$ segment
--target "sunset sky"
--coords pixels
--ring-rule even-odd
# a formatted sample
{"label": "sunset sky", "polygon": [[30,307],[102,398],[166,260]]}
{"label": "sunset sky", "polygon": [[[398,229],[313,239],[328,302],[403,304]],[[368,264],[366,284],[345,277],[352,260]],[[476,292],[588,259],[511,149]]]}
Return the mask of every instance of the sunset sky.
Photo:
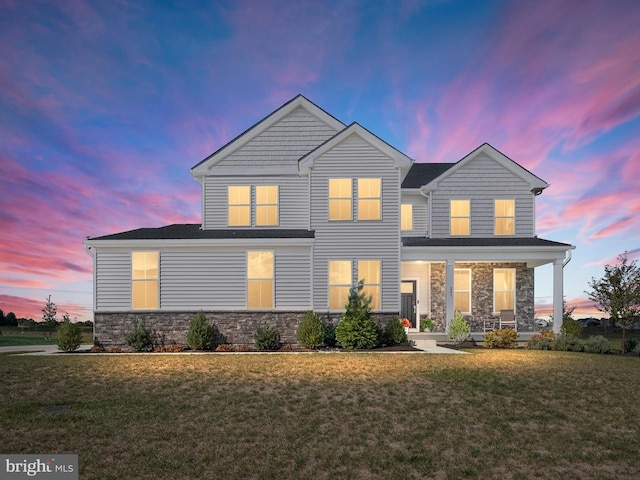
{"label": "sunset sky", "polygon": [[[136,228],[200,222],[200,189],[187,170],[299,92],[346,124],[356,121],[418,162],[455,162],[486,141],[552,185],[537,199],[537,235],[577,246],[565,271],[565,295],[569,306],[598,315],[584,293],[591,277],[602,277],[604,264],[615,263],[617,254],[628,250],[630,258],[640,258],[640,0],[574,1],[270,1],[0,0],[0,310],[39,320],[46,296],[50,295],[60,312],[82,320],[92,319],[92,258],[83,250],[82,239]],[[541,313],[551,301],[551,267],[537,268],[536,303]]]}

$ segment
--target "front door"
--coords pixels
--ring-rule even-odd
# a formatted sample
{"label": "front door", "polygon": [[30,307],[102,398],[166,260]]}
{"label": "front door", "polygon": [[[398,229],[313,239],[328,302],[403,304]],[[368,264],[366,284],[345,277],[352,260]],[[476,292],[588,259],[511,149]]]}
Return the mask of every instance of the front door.
{"label": "front door", "polygon": [[417,328],[416,319],[416,282],[414,279],[409,281],[401,281],[401,318],[407,318],[411,323],[412,328]]}

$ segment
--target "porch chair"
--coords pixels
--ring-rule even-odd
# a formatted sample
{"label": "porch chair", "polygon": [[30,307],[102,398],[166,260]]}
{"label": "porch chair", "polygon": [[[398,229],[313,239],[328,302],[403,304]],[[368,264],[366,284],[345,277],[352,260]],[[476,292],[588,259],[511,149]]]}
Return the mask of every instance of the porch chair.
{"label": "porch chair", "polygon": [[517,323],[515,317],[514,310],[500,310],[500,318],[499,322],[500,326],[500,329],[507,328],[511,328],[517,331]]}
{"label": "porch chair", "polygon": [[495,329],[495,322],[496,324],[495,318],[485,318],[483,321],[483,333],[486,333]]}

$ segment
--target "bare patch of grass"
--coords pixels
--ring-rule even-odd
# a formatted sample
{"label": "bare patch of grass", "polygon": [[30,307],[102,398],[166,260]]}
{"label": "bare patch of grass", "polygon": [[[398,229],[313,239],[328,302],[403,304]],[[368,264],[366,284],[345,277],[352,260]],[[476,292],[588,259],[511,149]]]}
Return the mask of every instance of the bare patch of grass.
{"label": "bare patch of grass", "polygon": [[[139,478],[442,478],[609,478],[632,477],[640,471],[638,427],[640,423],[640,404],[631,400],[639,397],[640,371],[637,358],[538,351],[478,351],[471,355],[441,356],[414,354],[191,355],[3,357],[0,372],[4,387],[0,392],[0,451],[11,453],[79,453],[82,478],[118,479]],[[42,413],[44,406],[69,405],[71,410],[49,415]]]}

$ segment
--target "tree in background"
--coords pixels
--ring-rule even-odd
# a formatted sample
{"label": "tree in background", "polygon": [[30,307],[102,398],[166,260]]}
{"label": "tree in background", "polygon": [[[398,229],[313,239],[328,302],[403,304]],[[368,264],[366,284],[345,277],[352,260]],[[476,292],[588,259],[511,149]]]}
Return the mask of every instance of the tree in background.
{"label": "tree in background", "polygon": [[51,296],[50,294],[46,300],[45,306],[42,310],[43,314],[43,323],[45,327],[49,330],[49,338],[50,340],[51,334],[56,328],[58,324],[57,317],[57,308],[55,304],[51,300]]}
{"label": "tree in background", "polygon": [[605,275],[599,279],[592,278],[589,284],[592,290],[587,292],[588,298],[596,303],[596,308],[601,311],[607,313],[614,325],[619,324],[622,328],[622,353],[625,353],[625,330],[632,327],[636,322],[640,321],[640,268],[635,260],[629,262],[626,252],[618,256],[618,265],[605,265]]}
{"label": "tree in background", "polygon": [[8,326],[18,326],[18,320],[14,312],[10,312],[6,314],[5,319],[5,325]]}

